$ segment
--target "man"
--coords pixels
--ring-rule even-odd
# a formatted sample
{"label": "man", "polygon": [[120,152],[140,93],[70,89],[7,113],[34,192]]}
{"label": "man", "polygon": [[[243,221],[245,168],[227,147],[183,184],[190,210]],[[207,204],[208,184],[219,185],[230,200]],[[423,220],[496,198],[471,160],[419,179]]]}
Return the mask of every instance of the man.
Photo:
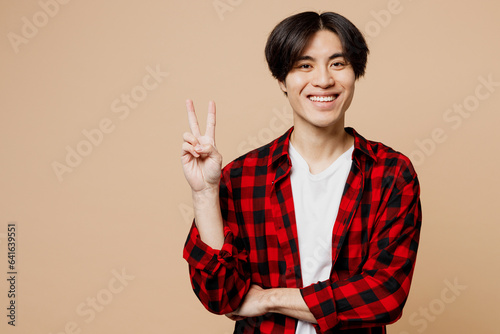
{"label": "man", "polygon": [[192,102],[186,101],[191,132],[184,133],[182,160],[185,176],[192,189],[195,218],[184,249],[184,257],[188,262],[193,289],[204,306],[213,313],[224,314],[236,322],[234,333],[333,333],[339,330],[348,333],[386,333],[386,325],[399,319],[408,294],[415,264],[421,223],[421,211],[418,179],[409,159],[383,144],[367,140],[351,128],[344,128],[344,116],[353,98],[356,79],[364,74],[368,50],[364,39],[358,29],[343,16],[329,12],[321,14],[305,12],[287,18],[275,27],[267,41],[266,56],[270,70],[293,108],[293,126],[279,138],[232,161],[221,172],[222,158],[215,147],[215,104],[210,102],[205,135],[201,135]]}

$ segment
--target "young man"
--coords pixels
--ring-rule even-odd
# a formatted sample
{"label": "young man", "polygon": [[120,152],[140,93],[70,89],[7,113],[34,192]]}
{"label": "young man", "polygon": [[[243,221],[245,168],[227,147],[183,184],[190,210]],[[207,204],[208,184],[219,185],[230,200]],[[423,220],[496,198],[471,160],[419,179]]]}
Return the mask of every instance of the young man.
{"label": "young man", "polygon": [[205,135],[201,135],[192,102],[187,100],[188,117],[191,131],[184,134],[182,161],[186,178],[192,189],[195,218],[184,249],[184,257],[188,262],[193,289],[204,306],[213,313],[223,314],[236,321],[235,333],[332,333],[342,330],[347,333],[386,333],[385,326],[399,319],[408,295],[416,258],[421,222],[421,209],[417,176],[408,158],[383,144],[367,140],[351,128],[344,128],[344,116],[353,98],[356,79],[364,74],[368,49],[360,31],[343,16],[329,12],[321,14],[305,12],[287,18],[275,27],[266,44],[266,57],[271,71],[293,108],[293,126],[279,138],[232,161],[221,172],[222,158],[215,147],[215,104],[210,102]]}

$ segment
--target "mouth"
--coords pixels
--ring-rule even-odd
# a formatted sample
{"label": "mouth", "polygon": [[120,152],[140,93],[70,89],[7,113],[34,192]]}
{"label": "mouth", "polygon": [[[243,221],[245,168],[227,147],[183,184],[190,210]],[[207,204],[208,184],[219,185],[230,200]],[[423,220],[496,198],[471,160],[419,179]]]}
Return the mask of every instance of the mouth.
{"label": "mouth", "polygon": [[313,95],[309,95],[308,98],[310,101],[317,102],[331,102],[335,100],[336,100],[339,95],[340,94],[332,94],[334,95],[321,96]]}

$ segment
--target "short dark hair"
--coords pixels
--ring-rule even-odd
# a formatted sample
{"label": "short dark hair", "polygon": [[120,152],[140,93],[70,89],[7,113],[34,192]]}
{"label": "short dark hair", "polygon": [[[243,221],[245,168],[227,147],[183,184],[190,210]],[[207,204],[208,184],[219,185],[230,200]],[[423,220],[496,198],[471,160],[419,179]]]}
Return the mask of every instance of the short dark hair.
{"label": "short dark hair", "polygon": [[268,38],[265,49],[265,55],[270,70],[273,76],[280,81],[284,82],[287,75],[301,54],[312,35],[321,30],[329,30],[336,34],[341,41],[346,60],[353,68],[356,79],[364,75],[369,51],[365,40],[362,34],[355,25],[341,15],[333,12],[318,13],[309,11],[300,13],[289,17],[280,22],[273,30]]}

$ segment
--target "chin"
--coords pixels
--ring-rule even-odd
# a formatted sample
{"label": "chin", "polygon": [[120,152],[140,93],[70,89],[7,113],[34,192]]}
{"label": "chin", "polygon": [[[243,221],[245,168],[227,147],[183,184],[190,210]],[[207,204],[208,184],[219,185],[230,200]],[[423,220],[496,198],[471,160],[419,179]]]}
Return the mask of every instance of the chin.
{"label": "chin", "polygon": [[318,128],[328,128],[334,126],[338,123],[338,120],[330,120],[328,121],[319,121],[311,122],[312,125]]}
{"label": "chin", "polygon": [[342,117],[338,117],[337,115],[330,115],[330,117],[322,118],[318,118],[311,120],[311,122],[309,123],[313,124],[318,127],[322,127],[324,128],[334,126],[334,125],[340,123],[338,122],[342,122]]}

